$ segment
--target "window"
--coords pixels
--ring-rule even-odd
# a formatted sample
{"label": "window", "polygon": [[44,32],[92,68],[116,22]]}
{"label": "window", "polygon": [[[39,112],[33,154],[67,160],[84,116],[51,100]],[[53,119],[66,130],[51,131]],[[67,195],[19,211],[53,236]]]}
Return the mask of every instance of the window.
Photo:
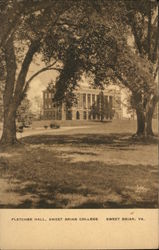
{"label": "window", "polygon": [[97,107],[99,107],[100,103],[100,99],[98,94],[97,96]]}
{"label": "window", "polygon": [[110,107],[112,107],[113,101],[113,97],[111,96],[109,96],[109,103]]}
{"label": "window", "polygon": [[83,107],[82,94],[80,94],[79,99],[79,108],[82,108]]}
{"label": "window", "polygon": [[87,96],[88,104],[88,108],[90,108],[91,104],[91,95],[89,93]]}
{"label": "window", "polygon": [[104,96],[104,99],[105,105],[108,105],[108,96]]}
{"label": "window", "polygon": [[72,111],[71,110],[67,110],[66,113],[66,120],[72,120]]}
{"label": "window", "polygon": [[76,100],[75,101],[74,106],[79,108],[80,106],[80,96],[79,92],[76,96]]}
{"label": "window", "polygon": [[55,111],[53,111],[52,114],[52,119],[55,120]]}
{"label": "window", "polygon": [[96,118],[96,114],[94,112],[93,114],[93,120],[97,119]]}
{"label": "window", "polygon": [[91,112],[89,112],[88,117],[88,118],[90,121],[92,116]]}
{"label": "window", "polygon": [[61,110],[57,110],[57,120],[61,120],[62,119],[62,115],[60,111]]}
{"label": "window", "polygon": [[86,94],[83,94],[83,107],[86,108]]}
{"label": "window", "polygon": [[96,103],[95,102],[95,94],[92,94],[92,104]]}
{"label": "window", "polygon": [[48,119],[51,119],[51,112],[49,110],[48,115]]}
{"label": "window", "polygon": [[80,120],[80,114],[78,110],[76,113],[76,120]]}
{"label": "window", "polygon": [[85,110],[83,113],[83,119],[86,120],[87,118],[87,112]]}

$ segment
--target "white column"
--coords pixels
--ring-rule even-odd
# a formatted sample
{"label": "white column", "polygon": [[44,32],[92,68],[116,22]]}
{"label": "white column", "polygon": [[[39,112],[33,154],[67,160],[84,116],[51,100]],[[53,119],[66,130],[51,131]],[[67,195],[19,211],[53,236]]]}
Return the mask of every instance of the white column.
{"label": "white column", "polygon": [[92,104],[92,94],[90,94],[90,104],[92,107],[93,102]]}
{"label": "white column", "polygon": [[80,120],[83,120],[83,109],[79,111],[80,113]]}
{"label": "white column", "polygon": [[110,102],[110,96],[108,94],[108,106],[109,108],[108,119],[110,119],[110,105],[109,100]]}
{"label": "white column", "polygon": [[96,95],[95,93],[94,103],[96,106],[97,97],[96,99]]}
{"label": "white column", "polygon": [[88,98],[87,100],[88,96],[87,98],[87,92],[86,94],[86,109],[88,109]]}
{"label": "white column", "polygon": [[[92,107],[92,92],[90,95],[90,110],[89,113],[91,111]],[[92,120],[92,113],[90,116],[90,120]]]}
{"label": "white column", "polygon": [[76,120],[76,109],[72,109],[72,120]]}
{"label": "white column", "polygon": [[83,95],[84,94],[80,93],[80,108],[83,108]]}

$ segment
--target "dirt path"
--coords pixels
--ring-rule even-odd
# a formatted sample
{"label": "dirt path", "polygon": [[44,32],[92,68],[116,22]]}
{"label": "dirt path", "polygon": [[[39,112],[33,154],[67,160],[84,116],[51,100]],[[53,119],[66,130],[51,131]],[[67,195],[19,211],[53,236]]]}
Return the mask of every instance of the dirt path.
{"label": "dirt path", "polygon": [[[71,126],[69,127],[62,127],[58,129],[45,129],[41,128],[33,129],[24,129],[24,132],[22,133],[17,133],[17,138],[22,138],[28,136],[42,134],[46,135],[49,134],[57,134],[57,135],[62,133],[65,132],[73,130],[75,131],[76,129],[77,131],[81,129],[89,128],[91,126],[77,126],[71,127]],[[0,138],[2,134],[2,130],[0,130]]]}

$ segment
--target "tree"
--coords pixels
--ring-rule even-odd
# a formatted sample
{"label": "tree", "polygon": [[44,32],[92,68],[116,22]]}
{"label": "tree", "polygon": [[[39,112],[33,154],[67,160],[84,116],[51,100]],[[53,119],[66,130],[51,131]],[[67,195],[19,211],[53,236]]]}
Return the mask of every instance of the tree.
{"label": "tree", "polygon": [[[1,141],[2,144],[13,144],[17,142],[16,135],[16,126],[15,122],[17,109],[23,99],[24,98],[30,82],[33,78],[43,71],[53,69],[52,66],[55,65],[56,60],[51,64],[40,70],[28,79],[27,78],[28,71],[33,59],[37,53],[40,53],[40,49],[42,46],[49,30],[54,28],[56,26],[59,19],[68,9],[72,7],[72,2],[52,1],[52,8],[48,7],[48,3],[40,12],[31,12],[25,15],[23,13],[20,25],[15,29],[11,36],[7,37],[7,42],[4,43],[1,51],[1,55],[3,55],[5,64],[5,86],[3,99],[4,113],[3,131]],[[17,10],[17,7],[13,5],[15,1],[9,1],[7,7],[9,8],[11,2],[12,10],[13,12]],[[7,15],[6,12],[8,10],[4,10],[2,16]]]}
{"label": "tree", "polygon": [[[4,117],[3,132],[1,140],[1,144],[13,144],[17,142],[15,120],[17,109],[24,97],[28,88],[30,82],[39,74],[47,70],[61,70],[56,68],[56,63],[62,59],[63,53],[61,49],[65,51],[65,48],[60,46],[59,33],[57,32],[64,31],[57,29],[60,27],[72,26],[71,22],[66,25],[64,21],[73,20],[80,25],[80,21],[83,17],[83,9],[85,16],[89,11],[91,14],[90,8],[96,9],[96,5],[94,0],[83,1],[73,0],[66,1],[60,0],[56,1],[52,0],[40,0],[37,2],[27,1],[18,1],[8,0],[7,2],[2,1],[0,7],[1,17],[0,15],[2,31],[0,38],[1,51],[0,52],[3,55],[5,64],[5,78],[4,103]],[[46,66],[33,74],[29,79],[27,77],[29,68],[37,53],[43,54],[43,59],[46,63],[46,56],[44,46],[49,39],[50,34],[53,38],[54,47],[51,55],[49,56],[51,60],[47,60]]]}
{"label": "tree", "polygon": [[102,90],[98,96],[97,101],[92,105],[90,115],[94,117],[98,116],[97,117],[100,119],[101,123],[104,119],[110,119],[111,121],[114,115],[114,110],[112,106],[112,102],[109,100],[108,102],[108,99],[104,98],[104,95]]}
{"label": "tree", "polygon": [[[93,0],[83,1],[74,0],[64,1],[51,1],[41,1],[37,4],[31,4],[23,11],[17,1],[8,1],[6,6],[2,5],[2,20],[3,27],[8,23],[7,27],[10,31],[7,36],[7,39],[1,39],[3,47],[0,54],[4,57],[5,77],[4,104],[4,123],[1,143],[16,143],[16,137],[15,118],[17,109],[24,97],[28,88],[30,82],[39,74],[47,70],[59,70],[59,76],[56,83],[56,98],[65,98],[77,85],[77,83],[84,71],[88,74],[94,74],[94,84],[100,86],[104,80],[106,84],[111,79],[120,79],[129,89],[135,93],[144,93],[144,99],[148,98],[145,93],[149,90],[148,96],[151,96],[154,89],[149,62],[133,51],[131,47],[127,45],[127,39],[126,34],[129,29],[125,29],[127,22],[127,13],[124,1],[112,1],[99,0],[98,2]],[[28,74],[29,68],[34,59],[37,54],[41,54],[46,66],[35,73],[28,79]],[[10,25],[14,17],[17,21],[15,25]],[[8,16],[9,10],[12,10],[11,20]],[[135,81],[132,86],[132,82],[136,76]],[[144,68],[146,63],[146,70]]]}
{"label": "tree", "polygon": [[158,69],[158,6],[157,1],[153,1],[149,0],[149,1],[142,0],[140,1],[125,1],[127,11],[128,23],[131,29],[134,39],[135,44],[136,52],[150,64],[150,71],[153,76],[154,84],[156,84],[156,87],[154,91],[149,91],[149,84],[151,89],[151,83],[147,83],[147,89],[137,94],[133,93],[133,103],[136,110],[138,125],[137,134],[142,135],[146,133],[148,135],[153,135],[152,126],[152,119],[155,108],[158,101],[157,86],[157,78],[156,80]]}
{"label": "tree", "polygon": [[[138,124],[137,135],[143,134],[152,135],[152,128],[151,124],[153,111],[152,108],[152,104],[157,102],[157,86],[152,72],[153,66],[149,59],[139,53],[133,47],[128,44],[128,34],[130,38],[133,34],[130,28],[133,26],[129,19],[129,12],[132,15],[136,15],[136,21],[139,27],[139,33],[146,34],[145,30],[147,26],[141,26],[141,22],[139,19],[140,13],[142,10],[141,6],[136,10],[131,8],[131,6],[127,6],[127,1],[111,1],[111,7],[109,1],[102,1],[100,15],[93,13],[93,18],[90,17],[85,27],[86,34],[80,39],[76,39],[70,49],[72,54],[68,60],[64,60],[64,67],[57,82],[57,86],[59,86],[57,93],[64,92],[69,89],[69,85],[73,88],[77,84],[75,80],[77,73],[83,70],[94,75],[94,82],[95,86],[101,86],[103,82],[108,83],[112,80],[116,81],[118,80],[130,90],[135,98],[137,117],[137,126]],[[154,32],[153,36],[156,45],[156,23],[153,28]],[[149,31],[144,40],[143,44],[150,39]],[[113,9],[111,17],[106,15],[106,13],[110,13],[110,8]],[[135,6],[139,5],[133,1],[128,1],[128,4],[132,2]],[[144,12],[148,11],[148,6],[145,6]],[[143,14],[145,23],[147,17]],[[78,32],[82,35],[82,29]],[[66,74],[70,70],[70,74]],[[151,108],[151,109],[148,108],[148,104]],[[155,54],[153,52],[153,59]]]}
{"label": "tree", "polygon": [[0,48],[5,46],[10,38],[13,36],[17,29],[19,24],[21,24],[22,20],[27,14],[42,10],[47,8],[51,8],[55,4],[54,0],[49,1],[51,0],[44,1],[46,0],[41,0],[37,2],[31,1],[15,1],[5,0],[1,0],[0,3],[0,20],[1,24],[0,29]]}
{"label": "tree", "polygon": [[25,97],[21,103],[21,104],[18,108],[16,114],[16,116],[17,122],[21,123],[24,127],[30,124],[31,124],[33,116],[33,115],[30,108],[31,106],[30,101]]}
{"label": "tree", "polygon": [[[157,82],[156,79],[158,68],[158,52],[157,48],[158,38],[157,31],[158,29],[157,24],[158,10],[157,6],[157,2],[146,1],[123,1],[124,7],[122,5],[122,9],[125,9],[123,16],[125,15],[125,31],[130,33],[134,38],[135,44],[134,48],[131,46],[127,46],[127,42],[121,36],[121,39],[117,39],[117,58],[116,62],[112,68],[113,72],[112,79],[118,79],[132,92],[134,108],[136,109],[137,117],[137,135],[153,135],[152,128],[152,118],[155,107],[158,100]],[[103,72],[103,68],[101,64],[100,64],[96,79],[98,83],[99,76],[104,79]],[[105,76],[106,77],[110,74],[106,73]],[[119,23],[118,27],[121,27]],[[131,33],[129,29],[131,27]],[[117,30],[115,34],[118,34]]]}
{"label": "tree", "polygon": [[[119,6],[124,10],[123,14],[125,22],[125,30],[129,35],[134,37],[134,48],[131,46],[127,46],[127,41],[124,42],[123,37],[119,40],[118,38],[117,53],[117,58],[116,62],[112,68],[114,72],[114,76],[118,79],[132,92],[134,108],[136,109],[137,119],[137,135],[153,135],[152,126],[152,119],[154,110],[159,97],[158,98],[157,83],[156,79],[158,68],[158,51],[157,47],[158,41],[158,27],[157,23],[158,17],[158,6],[156,1],[149,1],[145,0],[137,1],[133,1],[120,1],[124,4]],[[123,25],[118,24],[118,28]]]}

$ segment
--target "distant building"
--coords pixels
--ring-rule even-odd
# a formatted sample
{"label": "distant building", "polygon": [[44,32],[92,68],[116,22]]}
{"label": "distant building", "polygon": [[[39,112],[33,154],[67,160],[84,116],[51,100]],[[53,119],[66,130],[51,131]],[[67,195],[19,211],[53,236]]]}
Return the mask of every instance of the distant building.
{"label": "distant building", "polygon": [[103,120],[108,119],[116,118],[117,119],[121,119],[122,117],[121,98],[121,94],[120,90],[112,89],[108,89],[102,91],[98,89],[93,89],[86,87],[82,87],[75,91],[74,92],[77,98],[77,102],[73,104],[71,108],[66,106],[65,102],[59,102],[57,103],[53,102],[54,93],[53,93],[47,89],[43,91],[43,118],[50,120],[100,120],[104,112]]}

